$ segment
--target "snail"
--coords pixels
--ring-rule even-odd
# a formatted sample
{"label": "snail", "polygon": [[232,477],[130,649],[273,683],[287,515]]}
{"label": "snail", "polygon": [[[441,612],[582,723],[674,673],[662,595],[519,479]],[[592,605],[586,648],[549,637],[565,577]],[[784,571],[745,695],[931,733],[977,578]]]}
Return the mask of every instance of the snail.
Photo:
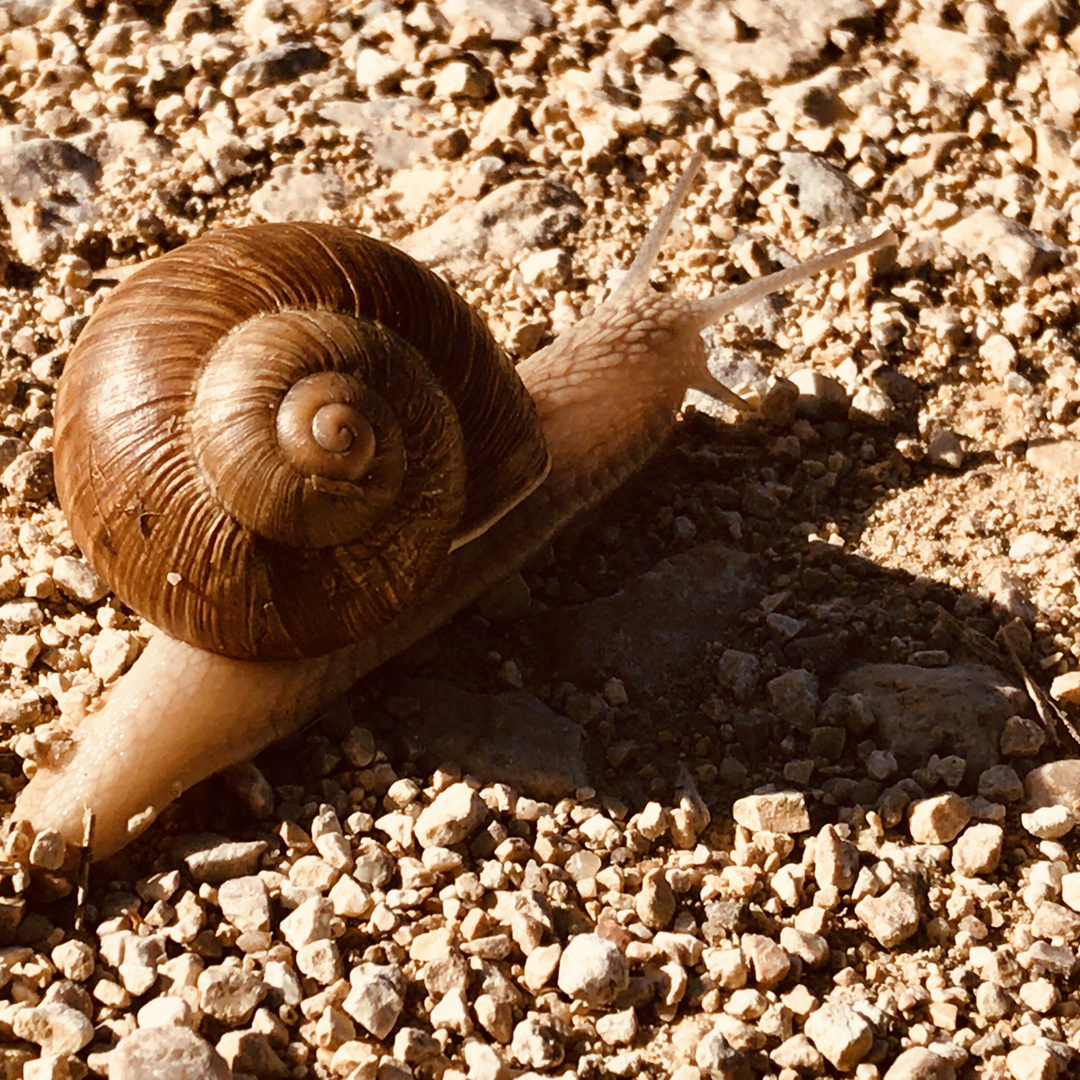
{"label": "snail", "polygon": [[56,487],[77,544],[122,599],[159,628],[135,663],[19,793],[12,818],[59,832],[72,848],[83,842],[84,818],[93,817],[92,858],[113,854],[150,824],[163,807],[199,780],[298,730],[364,675],[444,622],[537,555],[561,528],[613,491],[656,452],[672,428],[689,387],[746,407],[709,375],[700,330],[736,308],[859,255],[898,243],[891,232],[701,300],[652,291],[649,271],[702,162],[699,155],[684,173],[618,288],[596,311],[514,369],[470,308],[439,278],[390,246],[326,224],[280,224],[214,232],[140,267],[94,312],[67,361],[58,391],[55,432]]}

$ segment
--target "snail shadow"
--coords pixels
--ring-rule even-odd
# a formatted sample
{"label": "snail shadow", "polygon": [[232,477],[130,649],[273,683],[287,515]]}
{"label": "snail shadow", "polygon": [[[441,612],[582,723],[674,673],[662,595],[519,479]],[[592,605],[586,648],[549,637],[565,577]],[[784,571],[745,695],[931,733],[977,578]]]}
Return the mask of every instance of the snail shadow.
{"label": "snail shadow", "polygon": [[[869,430],[837,422],[815,426],[820,443],[798,462],[771,452],[782,435],[759,423],[723,425],[693,415],[680,426],[674,444],[630,484],[557,542],[551,560],[525,574],[533,598],[528,613],[507,619],[498,604],[478,606],[368,679],[353,697],[353,716],[372,727],[396,774],[424,776],[444,765],[545,801],[576,794],[630,816],[652,800],[671,803],[691,782],[718,822],[728,822],[732,800],[766,783],[818,790],[821,815],[873,808],[902,777],[974,793],[980,774],[1000,760],[998,745],[1005,726],[1020,716],[1023,730],[1037,729],[1034,710],[1008,657],[992,641],[1013,615],[971,593],[849,553],[883,502],[927,482],[934,472],[896,459],[896,427]],[[1047,754],[1070,754],[1032,733],[1011,763],[1021,770]],[[812,463],[838,462],[836,455],[867,464],[852,471],[842,490]],[[972,455],[954,475],[959,482],[992,463]],[[842,519],[845,547],[819,538]],[[877,752],[873,776],[866,761]]]}
{"label": "snail shadow", "polygon": [[[256,763],[274,788],[273,815],[305,823],[314,801],[331,803],[343,817],[360,808],[379,817],[390,785],[405,775],[423,783],[442,766],[547,802],[574,795],[627,819],[653,801],[672,806],[692,787],[721,829],[730,827],[732,801],[765,784],[815,791],[814,812],[823,822],[879,806],[898,782],[916,776],[925,791],[943,783],[972,794],[983,771],[998,760],[999,736],[1012,717],[1035,718],[1020,681],[991,639],[1010,617],[976,595],[850,553],[883,503],[927,483],[934,471],[898,460],[892,449],[901,426],[864,429],[836,420],[812,425],[816,441],[797,459],[783,450],[783,432],[758,422],[724,424],[692,414],[680,425],[670,447],[613,497],[560,537],[549,560],[526,571],[530,603],[483,602],[369,676],[314,726],[262,753]],[[249,797],[235,798],[236,783],[218,778],[197,786],[167,812],[165,833],[210,830],[260,835],[264,829]],[[1041,749],[1033,736],[1028,756],[1012,761],[1019,771],[1042,756],[1073,753],[1068,745]],[[988,460],[969,455],[956,481],[987,468]],[[357,728],[374,733],[373,753],[355,752]],[[839,455],[854,464],[840,480],[827,478]],[[828,542],[830,524],[843,531],[845,546]]]}

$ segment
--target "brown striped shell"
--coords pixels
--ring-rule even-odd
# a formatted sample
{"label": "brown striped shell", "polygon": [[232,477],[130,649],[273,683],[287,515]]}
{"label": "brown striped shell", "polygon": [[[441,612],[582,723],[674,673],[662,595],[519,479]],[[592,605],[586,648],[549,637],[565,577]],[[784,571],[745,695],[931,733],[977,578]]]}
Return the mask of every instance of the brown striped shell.
{"label": "brown striped shell", "polygon": [[316,224],[278,224],[215,232],[149,263],[116,288],[88,322],[65,366],[56,405],[55,484],[74,537],[88,559],[127,604],[176,638],[233,657],[265,660],[320,655],[370,635],[414,602],[437,574],[447,553],[480,533],[542,482],[549,462],[531,399],[481,320],[443,281],[394,248],[342,228]]}

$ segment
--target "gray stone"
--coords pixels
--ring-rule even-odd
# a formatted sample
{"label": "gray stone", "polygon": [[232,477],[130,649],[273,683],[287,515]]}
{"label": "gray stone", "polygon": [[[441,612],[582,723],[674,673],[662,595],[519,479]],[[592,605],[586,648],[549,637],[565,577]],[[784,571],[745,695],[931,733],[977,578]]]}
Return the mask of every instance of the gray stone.
{"label": "gray stone", "polygon": [[781,152],[781,178],[798,189],[797,203],[802,212],[821,225],[853,224],[863,217],[866,207],[866,195],[847,175],[828,162],[812,154],[799,151]]}
{"label": "gray stone", "polygon": [[562,665],[567,677],[584,683],[601,676],[619,678],[630,690],[648,693],[659,692],[680,676],[703,654],[706,643],[726,635],[740,613],[750,606],[757,581],[757,563],[753,558],[719,544],[707,544],[665,560],[625,585],[617,594],[560,612],[550,620],[550,635],[557,649],[562,648]]}
{"label": "gray stone", "polygon": [[288,162],[275,167],[266,181],[251,197],[251,208],[266,221],[309,221],[322,219],[325,212],[339,210],[344,204],[346,197],[345,187],[339,176],[330,168],[301,168]]}
{"label": "gray stone", "polygon": [[871,17],[875,9],[871,0],[825,0],[809,5],[798,0],[744,0],[738,4],[736,19],[726,0],[688,0],[673,6],[659,21],[658,26],[710,73],[716,86],[729,87],[735,75],[744,75],[757,82],[774,85],[785,82],[816,63],[829,42],[829,35],[845,22]]}
{"label": "gray stone", "polygon": [[519,180],[503,184],[479,201],[459,203],[426,228],[419,230],[399,243],[402,250],[427,265],[452,268],[456,261],[473,268],[489,254],[518,263],[524,251],[558,246],[582,225],[582,207],[580,198],[568,188],[548,180]]}
{"label": "gray stone", "polygon": [[932,753],[955,754],[966,759],[965,780],[973,786],[982,772],[997,762],[999,736],[1008,718],[1017,713],[1027,695],[993,668],[976,664],[961,664],[942,669],[923,669],[911,665],[873,664],[854,669],[842,679],[841,688],[849,693],[859,693],[878,718],[879,740],[891,750],[903,770],[910,770],[923,766]]}
{"label": "gray stone", "polygon": [[229,95],[235,97],[254,90],[292,81],[307,72],[323,70],[330,62],[330,56],[313,44],[302,42],[292,42],[272,47],[238,62],[229,69],[222,89]]}
{"label": "gray stone", "polygon": [[434,767],[451,760],[482,780],[508,783],[520,792],[541,799],[558,799],[589,783],[583,752],[583,729],[553,711],[532,695],[520,692],[495,695],[471,693],[441,682],[416,681],[403,682],[400,689],[420,702],[420,712],[399,733],[427,766]]}
{"label": "gray stone", "polygon": [[555,17],[549,4],[539,0],[443,0],[440,6],[441,13],[452,25],[467,17],[485,24],[489,28],[491,40],[520,43],[524,38],[549,28],[553,25]]}
{"label": "gray stone", "polygon": [[80,227],[95,223],[100,216],[95,200],[100,173],[99,164],[70,142],[60,139],[37,138],[27,129],[16,126],[0,127],[0,204],[11,230],[11,238],[17,257],[27,265],[38,267],[60,255]]}

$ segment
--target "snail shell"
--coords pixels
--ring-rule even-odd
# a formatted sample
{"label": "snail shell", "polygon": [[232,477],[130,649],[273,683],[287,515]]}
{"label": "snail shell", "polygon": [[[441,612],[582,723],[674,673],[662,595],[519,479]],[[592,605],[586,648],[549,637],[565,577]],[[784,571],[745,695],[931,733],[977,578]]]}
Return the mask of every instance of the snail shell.
{"label": "snail shell", "polygon": [[436,576],[448,552],[482,532],[542,483],[549,461],[532,400],[481,320],[445,283],[395,248],[344,229],[319,224],[276,224],[212,233],[146,265],[119,286],[91,318],[66,364],[56,406],[55,483],[74,538],[94,567],[132,608],[176,638],[239,659],[287,659],[321,655],[368,636],[409,607]]}

